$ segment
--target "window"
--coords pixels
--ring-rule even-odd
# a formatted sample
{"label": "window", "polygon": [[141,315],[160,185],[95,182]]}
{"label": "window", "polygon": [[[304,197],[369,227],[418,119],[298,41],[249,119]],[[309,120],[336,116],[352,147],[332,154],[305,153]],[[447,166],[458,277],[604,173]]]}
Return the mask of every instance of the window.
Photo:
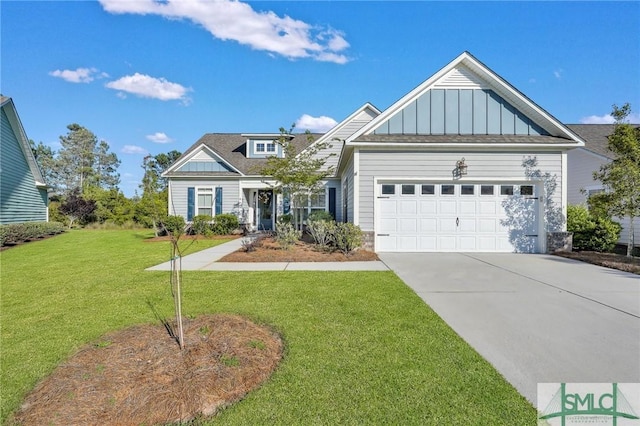
{"label": "window", "polygon": [[382,186],[381,193],[384,195],[394,195],[395,193],[395,185],[387,184],[383,184]]}
{"label": "window", "polygon": [[474,185],[461,185],[461,195],[474,195]]}
{"label": "window", "polygon": [[501,195],[513,195],[513,186],[511,185],[502,185],[501,188]]}
{"label": "window", "polygon": [[534,187],[531,185],[524,185],[520,186],[520,194],[523,195],[532,196],[534,193]]}
{"label": "window", "polygon": [[481,185],[481,195],[493,195],[494,193],[494,186],[492,185]]}
{"label": "window", "polygon": [[414,195],[415,193],[415,185],[402,184],[402,195]]}
{"label": "window", "polygon": [[435,189],[434,185],[421,185],[421,194],[424,195],[434,195],[435,193]]}
{"label": "window", "polygon": [[441,195],[454,195],[454,185],[441,185]]}
{"label": "window", "polygon": [[312,194],[309,196],[304,196],[300,197],[298,205],[295,210],[301,211],[302,215],[303,221],[307,219],[310,214],[315,211],[326,211],[326,192],[322,192],[317,194]]}
{"label": "window", "polygon": [[267,152],[271,153],[275,153],[276,149],[275,145],[274,143],[270,143],[266,145],[266,148]]}
{"label": "window", "polygon": [[257,154],[275,154],[277,150],[276,149],[276,145],[274,141],[267,141],[261,140],[263,141],[255,141],[254,149],[254,153]]}
{"label": "window", "polygon": [[259,153],[264,153],[265,151],[265,143],[256,143],[255,151]]}
{"label": "window", "polygon": [[197,188],[197,200],[196,209],[197,215],[202,215],[213,216],[213,205],[214,195],[213,188]]}

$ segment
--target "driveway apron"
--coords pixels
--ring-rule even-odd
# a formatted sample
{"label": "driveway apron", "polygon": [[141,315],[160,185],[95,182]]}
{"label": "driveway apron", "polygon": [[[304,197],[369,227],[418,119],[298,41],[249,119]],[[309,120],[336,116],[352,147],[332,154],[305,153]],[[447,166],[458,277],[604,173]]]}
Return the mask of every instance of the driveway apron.
{"label": "driveway apron", "polygon": [[588,383],[599,382],[640,383],[640,276],[549,255],[462,253],[380,253],[380,258],[465,340],[496,368],[523,395],[535,405],[538,383]]}

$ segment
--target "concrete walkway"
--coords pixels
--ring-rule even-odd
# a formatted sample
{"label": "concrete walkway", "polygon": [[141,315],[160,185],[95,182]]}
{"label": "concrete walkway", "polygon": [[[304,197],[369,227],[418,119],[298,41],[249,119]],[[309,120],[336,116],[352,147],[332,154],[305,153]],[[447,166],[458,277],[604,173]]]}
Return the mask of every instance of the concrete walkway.
{"label": "concrete walkway", "polygon": [[[182,257],[182,270],[217,271],[336,271],[386,271],[390,269],[382,262],[378,261],[344,262],[265,262],[259,263],[247,262],[243,263],[239,262],[217,262],[224,256],[241,248],[243,240],[239,238],[223,244]],[[146,269],[150,271],[169,271],[171,267],[170,260],[166,262]]]}
{"label": "concrete walkway", "polygon": [[380,258],[406,283],[446,322],[487,360],[531,402],[536,403],[537,383],[640,383],[640,276],[550,255],[435,253],[380,253]]}

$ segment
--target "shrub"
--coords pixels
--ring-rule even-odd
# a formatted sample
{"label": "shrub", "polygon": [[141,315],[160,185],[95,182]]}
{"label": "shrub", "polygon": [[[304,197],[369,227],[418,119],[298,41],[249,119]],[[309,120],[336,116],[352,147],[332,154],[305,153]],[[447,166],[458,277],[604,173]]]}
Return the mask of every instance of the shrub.
{"label": "shrub", "polygon": [[0,246],[11,245],[33,240],[52,235],[55,235],[64,232],[65,228],[63,224],[58,222],[26,222],[24,223],[20,223],[4,225],[0,225]]}
{"label": "shrub", "polygon": [[588,211],[586,207],[571,205],[567,209],[567,230],[573,233],[573,248],[577,250],[586,250],[602,252],[607,252],[612,251],[619,238],[621,229],[621,225],[606,217],[595,217]]}
{"label": "shrub", "polygon": [[178,236],[182,235],[185,229],[186,222],[183,216],[175,215],[171,215],[164,218],[160,228],[165,230],[169,234],[174,236]]}
{"label": "shrub", "polygon": [[334,237],[334,241],[336,248],[346,254],[347,254],[360,247],[362,243],[362,232],[359,227],[351,223],[337,223],[335,227]]}
{"label": "shrub", "polygon": [[277,223],[276,226],[276,239],[283,249],[288,249],[298,241],[302,237],[302,232],[298,230],[290,223]]}
{"label": "shrub", "polygon": [[290,214],[282,214],[284,215],[280,215],[277,220],[279,224],[280,223],[292,223],[292,215]]}
{"label": "shrub", "polygon": [[314,221],[333,221],[334,219],[331,213],[321,210],[317,210],[312,212],[309,216],[307,220],[307,222]]}
{"label": "shrub", "polygon": [[335,238],[336,226],[336,222],[332,220],[309,220],[307,226],[307,230],[311,235],[316,243],[321,249],[325,249],[333,242]]}
{"label": "shrub", "polygon": [[236,215],[226,213],[228,214],[220,214],[215,216],[213,228],[213,232],[217,235],[228,235],[230,234],[239,227],[239,221]]}
{"label": "shrub", "polygon": [[212,225],[213,223],[213,218],[208,215],[198,215],[193,218],[193,220],[191,228],[191,232],[196,235],[209,236],[213,233]]}

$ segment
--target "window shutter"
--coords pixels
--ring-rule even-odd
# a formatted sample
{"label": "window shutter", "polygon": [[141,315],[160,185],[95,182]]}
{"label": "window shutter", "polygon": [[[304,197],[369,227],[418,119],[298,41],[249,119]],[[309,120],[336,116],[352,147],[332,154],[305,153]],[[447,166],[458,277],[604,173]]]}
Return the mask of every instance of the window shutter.
{"label": "window shutter", "polygon": [[222,187],[216,187],[215,190],[215,215],[223,214],[222,213]]}
{"label": "window shutter", "polygon": [[337,218],[336,213],[336,188],[329,188],[329,198],[328,205],[329,213],[333,216],[334,220]]}
{"label": "window shutter", "polygon": [[187,221],[192,221],[194,216],[195,206],[195,188],[193,187],[188,187],[187,200]]}

